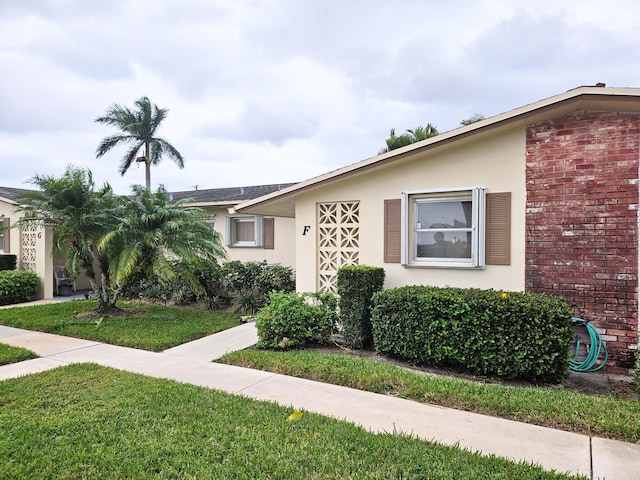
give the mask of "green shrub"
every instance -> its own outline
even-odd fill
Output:
[[[360,349],[365,348],[370,348],[373,344],[371,320],[371,303],[373,294],[383,288],[385,273],[384,268],[362,265],[342,266],[338,271],[337,278],[337,291],[339,299],[340,322],[342,326],[342,334],[346,343],[352,348]]]
[[[260,262],[252,261],[246,262],[232,261],[223,265],[221,270],[222,280],[222,290],[217,294],[222,298],[226,298],[235,310],[245,313],[253,313],[258,309],[264,306],[270,292],[275,291],[291,292],[295,290],[295,279],[292,268],[276,264],[269,264],[265,261]]]
[[[125,298],[147,298],[154,301],[172,302],[178,305],[186,305],[200,301],[206,309],[216,305],[221,308],[231,306],[235,311],[252,314],[265,305],[268,294],[272,291],[284,291],[289,292],[295,290],[295,279],[292,268],[274,264],[269,264],[265,261],[259,262],[252,261],[248,262],[232,261],[221,266],[213,262],[195,265],[178,260],[174,265],[177,276],[173,281],[162,284],[149,272],[139,268],[132,274],[122,294]],[[196,283],[188,282],[195,277]]]
[[[232,300],[231,311],[250,315],[254,315],[258,310],[264,306],[265,298],[255,290],[245,290],[238,293]]]
[[[474,373],[538,381],[559,382],[566,376],[568,369],[572,311],[563,298],[550,295],[474,289],[423,287],[413,286],[384,291],[374,294],[372,316],[374,343],[377,351],[421,364],[462,368]]]
[[[311,343],[322,344],[328,341],[337,319],[336,307],[337,303],[336,298],[330,293],[305,293],[274,291],[269,296],[267,305],[259,311],[256,317],[256,324],[259,340],[258,347],[262,348],[279,349],[296,348]]]
[[[34,272],[11,270],[0,271],[0,305],[6,305],[26,302],[34,299],[40,285],[39,277]]]
[[[17,263],[17,256],[13,254],[0,254],[0,271],[9,270],[15,270]]]

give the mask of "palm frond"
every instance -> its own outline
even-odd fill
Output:
[[[133,144],[121,161],[119,168],[120,175],[124,175],[135,160],[141,148],[145,146],[145,153],[149,159],[145,166],[148,184],[150,177],[149,163],[156,166],[164,156],[170,157],[180,168],[184,168],[184,160],[182,156],[166,139],[156,137],[156,132],[163,120],[167,117],[168,109],[161,108],[151,103],[148,97],[144,96],[134,102],[135,108],[132,110],[118,104],[112,104],[107,110],[104,116],[96,118],[95,122],[115,127],[123,133],[113,135],[102,140],[97,149],[96,154],[98,158],[104,155],[113,148],[122,144]]]

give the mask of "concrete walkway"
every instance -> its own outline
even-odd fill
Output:
[[[266,372],[210,362],[226,352],[246,348],[257,341],[254,323],[250,323],[158,353],[32,331],[0,326],[0,342],[29,349],[37,353],[41,358],[0,367],[0,381],[77,362],[89,362],[145,375],[188,383],[260,400],[272,401],[285,406],[317,413],[358,424],[373,432],[406,432],[424,439],[503,457],[516,461],[522,460],[538,464],[546,469],[585,475],[590,478],[637,479],[640,471],[640,445],[593,437],[435,406],[383,395]]]

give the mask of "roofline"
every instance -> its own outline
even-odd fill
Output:
[[[19,203],[14,200],[10,199],[6,197],[0,196],[0,201],[5,201],[3,202],[9,203],[15,205],[19,205],[17,204]]]
[[[327,183],[359,173],[370,168],[384,165],[411,155],[453,142],[463,138],[519,121],[524,118],[540,115],[549,111],[571,106],[595,100],[611,100],[611,96],[622,101],[640,101],[640,88],[608,88],[600,86],[583,86],[488,118],[480,121],[445,132],[431,138],[363,160],[312,178],[276,192],[240,203],[235,210],[239,212],[257,207],[270,202],[275,199],[284,198]]]
[[[221,206],[223,207],[228,206],[232,206],[241,203],[241,200],[235,201],[223,201],[201,202],[192,202],[184,203],[183,206],[188,207],[204,207]]]

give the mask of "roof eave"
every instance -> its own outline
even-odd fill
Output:
[[[258,198],[239,203],[236,207],[236,212],[263,214],[279,212],[291,217],[295,217],[295,207],[293,201],[295,194],[317,187],[344,177],[356,174],[373,167],[377,167],[435,147],[447,144],[465,137],[519,122],[535,123],[548,118],[550,113],[559,114],[582,109],[602,107],[613,102],[633,102],[637,104],[633,110],[640,112],[640,89],[634,88],[580,87],[509,111],[466,126],[460,127],[419,142],[354,163],[322,175],[317,176],[284,189]],[[278,208],[268,208],[267,206],[277,201],[279,204]]]
[[[240,201],[213,201],[209,202],[194,202],[184,203],[183,206],[188,207],[198,207],[202,208],[211,207],[224,207],[233,206],[242,202]]]

